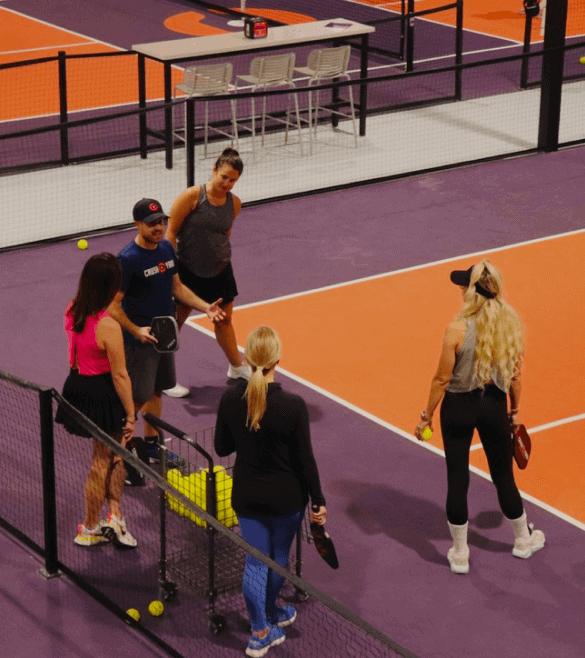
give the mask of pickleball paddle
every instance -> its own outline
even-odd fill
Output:
[[[157,316],[152,319],[150,330],[152,335],[156,338],[158,342],[154,344],[155,349],[161,353],[170,353],[175,352],[178,348],[178,326],[174,317],[170,316]]]
[[[519,469],[526,469],[531,453],[531,440],[526,429],[526,427],[521,423],[513,433],[512,437],[514,449],[514,458]]]
[[[335,569],[339,566],[335,548],[332,540],[330,536],[326,531],[324,525],[320,525],[316,523],[310,523],[310,527],[315,545],[319,554],[323,559],[331,568]],[[319,505],[312,505],[312,512],[319,512]]]

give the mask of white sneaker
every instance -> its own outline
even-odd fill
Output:
[[[543,548],[545,544],[545,536],[542,531],[533,529],[533,524],[529,524],[530,536],[525,538],[517,538],[516,537],[512,554],[516,557],[525,559],[530,557],[537,551]]]
[[[190,390],[188,388],[181,385],[178,382],[174,387],[169,389],[163,390],[163,393],[170,397],[177,398],[182,398],[186,397],[190,394]]]
[[[83,546],[91,546],[109,541],[107,537],[102,534],[102,529],[106,522],[104,520],[100,520],[94,529],[88,529],[82,524],[78,524],[78,535],[74,538],[74,542],[78,545]]]
[[[231,364],[229,366],[227,374],[228,378],[235,379],[243,378],[249,380],[252,374],[251,366],[247,363],[243,363],[242,365],[236,367]]]
[[[133,548],[137,546],[137,541],[130,533],[127,529],[125,520],[116,517],[110,513],[108,516],[108,521],[103,525],[102,532],[104,536],[118,546],[125,548]]]
[[[451,571],[456,574],[465,574],[469,573],[469,548],[456,553],[454,547],[449,549],[447,557],[450,565]]]

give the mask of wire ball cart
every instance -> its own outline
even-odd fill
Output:
[[[207,612],[209,629],[213,635],[219,635],[228,628],[225,614],[216,609],[217,596],[241,588],[244,568],[244,561],[240,552],[234,550],[233,542],[169,494],[160,490],[160,554],[158,575],[160,599],[168,602],[172,601],[182,588],[196,595],[207,598]],[[190,436],[162,420],[146,413],[143,418],[158,431],[160,474],[176,489],[228,528],[239,534],[237,517],[231,506],[232,479],[234,455],[224,458],[214,457],[213,446],[214,428],[201,430]],[[291,556],[290,568],[299,578],[302,573],[302,542],[310,537],[307,512]],[[177,526],[176,517],[180,517],[180,532],[177,536],[173,528],[173,546],[169,540],[168,527],[170,522]],[[180,441],[174,443],[175,453],[167,449],[163,431]],[[308,599],[305,592],[295,590],[294,595],[299,602]]]

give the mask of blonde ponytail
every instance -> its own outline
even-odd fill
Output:
[[[247,426],[256,431],[260,428],[260,422],[266,410],[266,402],[268,386],[266,376],[276,365],[280,358],[281,352],[281,345],[279,337],[274,330],[268,327],[262,326],[253,330],[249,335],[246,342],[245,356],[253,371],[244,395],[247,399]]]
[[[486,259],[472,269],[469,287],[464,296],[464,305],[459,318],[465,320],[476,319],[476,335],[474,373],[480,389],[491,381],[494,371],[497,371],[504,385],[508,388],[511,381],[518,372],[524,349],[523,327],[517,314],[505,301],[502,296],[502,280],[500,272]],[[475,283],[494,296],[489,298],[476,292]]]

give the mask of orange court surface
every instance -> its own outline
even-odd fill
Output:
[[[459,289],[448,282],[451,269],[465,269],[485,256],[501,271],[504,282],[504,296],[519,313],[526,328],[526,356],[524,361],[520,418],[529,430],[533,429],[533,456],[526,471],[517,471],[519,488],[534,499],[585,524],[585,511],[579,504],[585,460],[583,446],[585,383],[585,353],[582,342],[583,307],[574,301],[584,299],[585,293],[580,261],[585,248],[585,231],[418,267],[242,307],[234,310],[234,324],[241,343],[255,326],[270,325],[280,333],[284,347],[281,367],[290,375],[414,440],[413,433],[421,410],[426,403],[431,380],[438,362],[444,329],[457,315],[461,302]],[[471,464],[487,474],[487,464],[483,451],[472,448]],[[442,446],[438,409],[434,419],[434,435],[428,444],[439,450]],[[212,335],[208,319],[192,318],[188,322]]]

